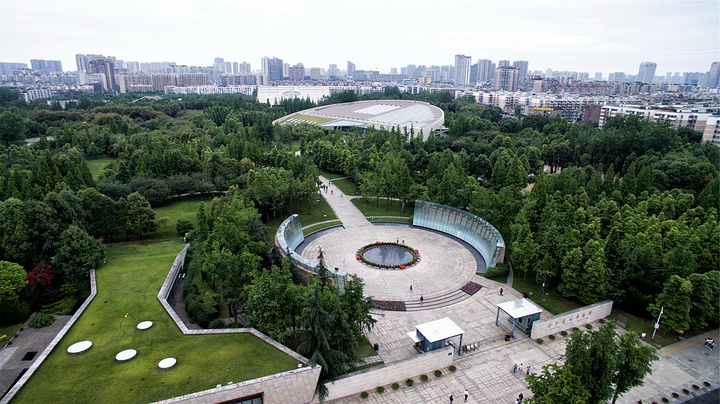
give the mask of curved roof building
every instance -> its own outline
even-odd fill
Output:
[[[372,100],[321,106],[297,112],[275,120],[272,124],[308,124],[330,129],[345,129],[350,127],[373,128],[389,130],[394,128],[404,134],[414,131],[415,136],[422,136],[425,141],[431,132],[439,132],[444,124],[444,110],[425,102],[402,100]]]

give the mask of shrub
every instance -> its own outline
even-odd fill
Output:
[[[606,320],[605,322],[605,319],[600,319],[599,322],[601,324],[605,324]]]
[[[76,296],[67,295],[60,300],[46,305],[42,305],[40,312],[43,313],[61,315],[66,315],[70,314],[77,301],[78,300]]]
[[[397,383],[393,383],[392,386],[393,390],[396,390],[400,388],[398,387],[400,387],[398,383],[396,382]]]
[[[585,324],[585,326],[587,329],[591,329],[593,328],[592,324],[588,323],[589,324]]]
[[[376,391],[379,393],[383,393],[385,390],[386,389],[382,386],[378,386],[380,387],[377,387]]]
[[[683,391],[682,389],[683,393],[685,393],[686,395],[691,393],[690,392],[688,389],[684,388],[683,387]]]
[[[679,396],[679,394],[675,392],[672,393],[673,398],[678,398]]]
[[[562,332],[561,330],[561,335],[564,337],[568,335],[568,332],[564,330]]]
[[[189,219],[185,218],[179,218],[176,223],[176,227],[177,235],[182,237],[183,236],[188,232],[194,229],[194,225],[193,224]]]
[[[552,334],[547,337],[551,340],[555,340],[556,338],[557,337],[553,334]]]
[[[710,387],[711,385],[712,384],[706,381],[704,382],[703,382],[705,386]]]
[[[450,365],[449,368],[450,371],[452,372],[456,371],[457,368],[453,365]]]
[[[407,386],[412,386],[414,384],[414,380],[412,379],[407,379],[406,382],[405,382]]]
[[[41,328],[52,325],[55,319],[51,314],[39,313],[29,322],[29,327],[36,328]]]
[[[486,277],[493,280],[499,281],[504,283],[507,279],[509,270],[509,266],[505,263],[501,264],[497,264],[494,268],[488,268],[484,274],[481,274]]]
[[[208,328],[213,329],[218,329],[225,328],[225,324],[223,320],[219,318],[217,318],[210,322]]]
[[[424,374],[423,373],[420,377],[421,381],[425,382],[426,381],[428,380],[428,376]]]
[[[359,395],[363,398],[367,398],[369,395],[369,393],[365,391],[364,391]]]
[[[544,340],[541,338],[539,338],[536,340],[538,344],[540,344],[544,343]]]
[[[700,386],[699,386],[695,384],[692,385],[693,389],[697,390],[700,389]]]
[[[442,374],[443,373],[439,370],[435,370],[434,373],[436,377],[440,377]]]

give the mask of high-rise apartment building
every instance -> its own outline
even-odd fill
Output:
[[[76,54],[76,60],[78,72],[90,73],[89,69],[89,65],[90,61],[97,57],[102,58],[104,55],[89,54],[85,55],[80,54]]]
[[[508,60],[500,60],[497,65],[498,68],[511,66],[510,61]]]
[[[477,68],[477,77],[476,79],[478,83],[483,83],[492,81],[494,78],[494,65],[491,60],[487,59],[481,59],[476,62]]]
[[[289,67],[289,79],[292,81],[301,81],[305,79],[305,69],[303,64],[299,63],[294,66]]]
[[[238,67],[239,69],[238,73],[242,75],[248,75],[252,74],[251,65],[252,64],[245,62],[241,62],[243,63],[239,63]]]
[[[310,69],[310,79],[312,80],[319,81],[321,77],[321,69],[315,67]]]
[[[602,79],[602,73],[600,72],[596,72],[594,76],[594,80],[597,81],[601,81]]]
[[[333,78],[340,77],[340,70],[337,66],[337,64],[330,64],[329,66],[328,73],[329,77]]]
[[[406,66],[406,72],[408,79],[412,80],[413,79],[417,78],[416,74],[417,66],[413,64]]]
[[[494,84],[493,89],[500,91],[509,91],[513,92],[518,90],[518,69],[510,66],[503,66],[496,69],[495,73]]]
[[[470,85],[470,73],[471,57],[459,54],[455,56],[455,71],[454,84],[459,86],[462,85]]]
[[[640,64],[638,75],[636,81],[643,83],[653,84],[653,82],[657,64],[653,62],[644,62]]]
[[[268,77],[268,81],[281,81],[283,78],[283,60],[276,57],[270,58],[265,56],[262,60],[262,74]]]
[[[521,87],[525,83],[527,75],[529,65],[528,61],[524,61],[520,60],[522,61],[514,61],[512,66],[518,70],[518,82]]]
[[[355,70],[355,64],[350,61],[347,61],[347,76],[352,78]]]
[[[710,88],[720,88],[720,62],[713,62],[710,69],[707,81],[706,86]]]
[[[54,73],[62,73],[62,66],[61,61],[57,60],[49,60],[31,59],[31,65],[32,69],[36,71],[42,75],[48,75]]]

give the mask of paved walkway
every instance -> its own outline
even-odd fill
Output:
[[[467,388],[470,394],[468,402],[493,403],[513,403],[518,394],[530,395],[523,375],[509,371],[515,363],[536,372],[545,364],[558,361],[565,351],[565,339],[558,334],[554,341],[548,339],[541,345],[519,332],[517,339],[507,342],[502,339],[509,331],[510,323],[495,325],[498,303],[514,300],[521,297],[520,293],[508,286],[476,275],[474,258],[466,248],[450,238],[420,229],[390,226],[373,226],[339,189],[321,177],[322,182],[330,186],[327,194],[322,193],[345,228],[320,237],[306,246],[302,255],[312,260],[316,259],[318,247],[323,249],[329,267],[339,267],[364,279],[366,294],[381,300],[416,301],[422,294],[426,299],[456,290],[471,280],[484,286],[476,295],[446,307],[417,311],[399,312],[374,310],[377,323],[372,331],[366,334],[371,344],[379,343],[378,355],[386,364],[418,355],[406,333],[415,329],[416,325],[448,316],[464,330],[463,344],[478,343],[479,348],[455,360],[456,372],[446,372],[440,379],[430,374],[428,382],[421,382],[418,374],[412,387],[406,387],[403,380],[388,380],[385,393],[379,394],[369,385],[370,396],[363,403],[414,403],[447,402],[451,393],[459,403],[464,399],[462,392]],[[683,402],[695,395],[717,388],[720,383],[720,349],[712,352],[702,346],[705,335],[679,343],[658,352],[659,359],[653,366],[653,374],[646,376],[645,386],[635,388],[619,399],[618,403],[661,402],[664,396],[671,402]],[[355,252],[362,246],[378,240],[392,241],[406,237],[406,243],[420,251],[422,259],[421,263],[405,270],[389,271],[368,268],[355,260]],[[336,400],[331,397],[325,402],[354,403],[362,400],[357,395]],[[389,387],[395,381],[403,386],[396,391]],[[504,297],[498,294],[501,285],[504,289]],[[705,387],[704,381],[711,382],[712,388]],[[681,395],[677,399],[672,396],[673,391]],[[507,276],[510,283],[513,275],[511,271]],[[551,315],[543,310],[543,318]],[[693,383],[701,389],[694,390]]]
[[[0,398],[4,395],[21,375],[30,367],[37,358],[45,349],[68,321],[71,316],[66,316],[52,315],[56,318],[51,326],[40,328],[32,328],[25,326],[23,330],[18,332],[18,336],[12,339],[12,344],[0,350]],[[25,354],[35,352],[35,355],[30,360]]]

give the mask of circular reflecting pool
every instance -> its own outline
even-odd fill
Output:
[[[362,252],[362,257],[366,260],[377,264],[384,265],[397,266],[408,263],[413,260],[413,254],[405,248],[389,245],[382,245],[369,248]]]

